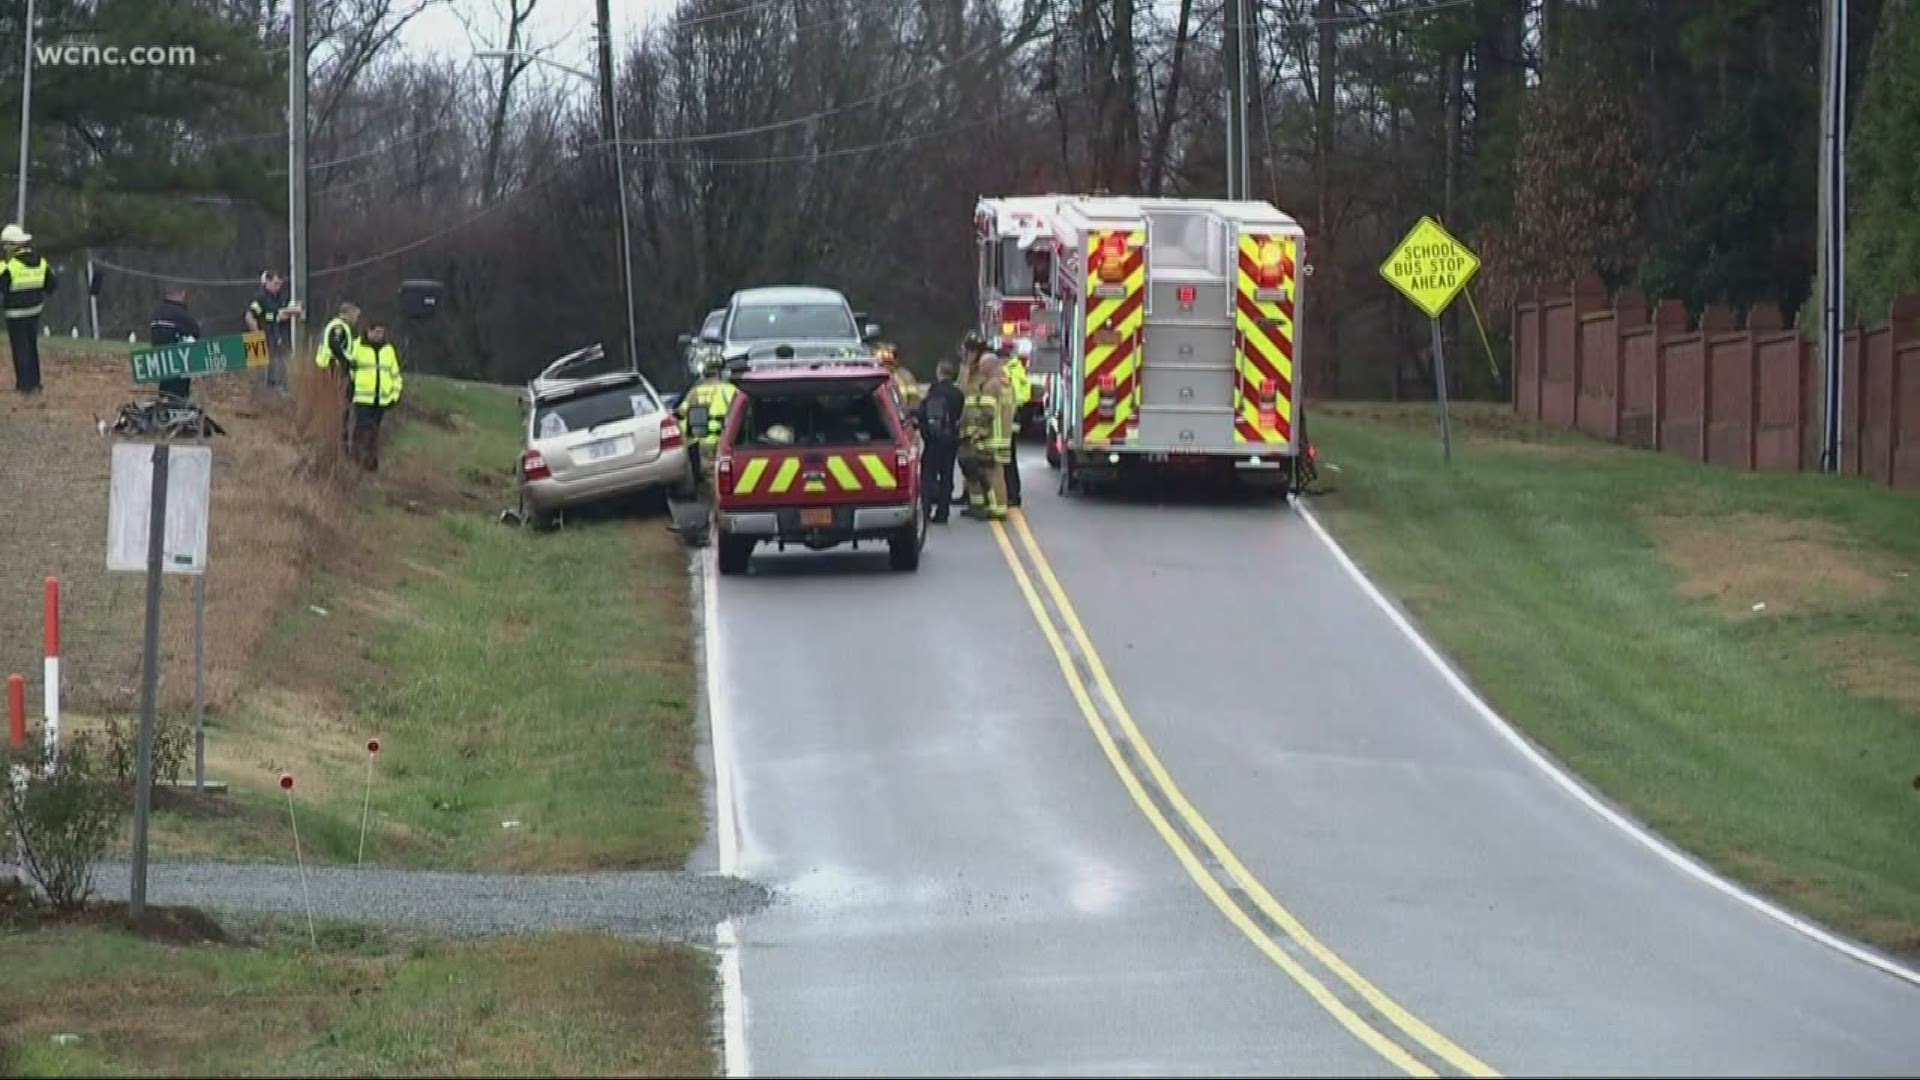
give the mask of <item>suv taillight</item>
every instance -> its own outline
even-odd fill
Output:
[[[662,421],[660,429],[660,445],[663,450],[682,447],[684,443],[684,437],[677,417],[669,415]]]
[[[540,451],[530,449],[523,452],[521,460],[521,468],[524,479],[533,480],[550,478],[551,473]]]
[[[722,455],[717,458],[715,465],[717,476],[723,479],[730,479],[733,471],[731,455]]]

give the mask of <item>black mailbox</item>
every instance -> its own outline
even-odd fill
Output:
[[[439,281],[424,279],[410,279],[402,282],[399,292],[399,306],[402,313],[410,319],[430,319],[435,315],[444,291],[444,285]]]

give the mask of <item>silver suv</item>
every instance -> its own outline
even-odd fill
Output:
[[[878,339],[881,328],[854,311],[843,294],[833,289],[799,286],[774,286],[736,291],[729,300],[718,334],[710,336],[703,326],[702,339],[719,347],[729,367],[741,367],[784,347],[803,357],[827,359],[871,357],[870,343]]]
[[[525,423],[519,469],[523,516],[535,528],[550,528],[563,510],[654,491],[690,497],[694,481],[683,431],[650,382],[638,371],[624,370],[592,375],[568,376],[562,372],[605,360],[602,347],[595,345],[559,358],[530,383],[522,402]]]

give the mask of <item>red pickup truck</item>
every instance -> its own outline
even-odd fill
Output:
[[[716,451],[714,527],[720,573],[730,575],[746,572],[757,544],[770,541],[783,551],[790,542],[816,551],[863,541],[885,541],[893,570],[916,571],[925,542],[927,522],[920,487],[921,441],[885,369],[869,359],[791,360],[752,365],[733,377],[738,391]]]

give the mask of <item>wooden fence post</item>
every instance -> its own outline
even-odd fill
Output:
[[[1665,351],[1666,337],[1673,332],[1684,332],[1687,325],[1687,312],[1681,301],[1673,299],[1661,299],[1656,303],[1653,318],[1653,375],[1655,383],[1654,408],[1654,429],[1653,450],[1664,450],[1663,424],[1666,412]]]
[[[1901,343],[1920,336],[1920,293],[1902,292],[1896,295],[1889,312],[1889,361],[1890,365],[1889,424],[1886,452],[1888,487],[1896,487],[1898,480],[1898,453],[1902,428],[1901,405]]]
[[[1714,404],[1713,383],[1714,363],[1713,334],[1730,332],[1735,327],[1731,309],[1721,303],[1712,303],[1704,309],[1700,322],[1702,358],[1702,412],[1699,437],[1699,460],[1704,463],[1711,462],[1711,433]]]
[[[1636,287],[1627,287],[1615,298],[1614,369],[1614,404],[1611,420],[1611,436],[1616,442],[1621,438],[1624,421],[1626,350],[1621,332],[1628,327],[1639,327],[1647,325],[1649,318],[1648,303],[1645,294]]]

